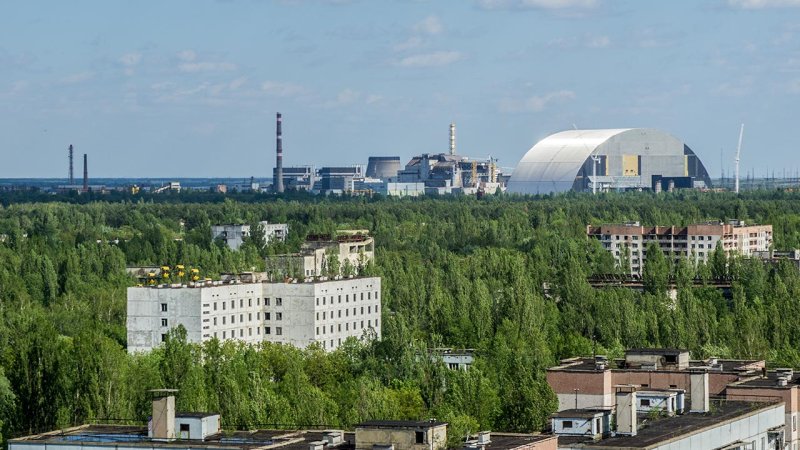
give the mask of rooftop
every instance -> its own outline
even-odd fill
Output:
[[[712,426],[718,426],[728,421],[737,419],[752,415],[761,410],[775,406],[778,402],[766,403],[737,401],[714,401],[712,408],[712,412],[703,414],[692,413],[663,418],[652,421],[640,421],[638,433],[636,436],[617,436],[597,441],[582,437],[571,437],[562,441],[562,437],[559,437],[559,444],[570,443],[585,443],[585,448],[602,448],[609,447],[632,448],[645,448],[683,436],[690,435]]]
[[[61,444],[73,442],[96,443],[109,446],[121,443],[130,444],[144,444],[148,447],[186,449],[188,440],[160,441],[149,438],[147,427],[138,426],[108,425],[97,425],[88,425],[15,439],[10,442],[23,445],[27,442],[42,444]],[[323,440],[326,431],[284,430],[254,430],[217,433],[209,436],[204,440],[191,440],[191,448],[204,447],[219,449],[255,449],[267,446],[273,449],[290,450],[308,450],[310,443]],[[354,446],[354,433],[344,433],[343,442],[336,446],[336,450],[352,450]]]
[[[445,425],[448,423],[432,419],[430,420],[415,421],[381,420],[372,420],[363,422],[355,425],[355,428],[430,428]]]
[[[712,365],[712,360],[690,360],[688,370],[704,368],[708,368],[710,372],[720,372],[742,374],[759,372],[764,363],[762,360],[745,360],[723,359],[716,359],[716,364]],[[598,371],[594,357],[577,357],[562,360],[559,365],[548,369],[552,371]],[[606,361],[606,369],[623,371],[652,371],[652,369],[644,368],[637,366],[628,366],[624,359],[615,359]],[[673,365],[661,368],[656,371],[682,371]]]
[[[539,435],[508,433],[502,433],[492,432],[490,436],[490,440],[487,444],[483,445],[483,450],[509,450],[552,439],[557,439],[557,437],[549,434],[545,435],[539,434]],[[467,443],[469,445],[471,441],[477,440],[478,436],[471,436],[470,439]]]

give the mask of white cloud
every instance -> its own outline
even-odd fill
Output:
[[[365,103],[369,105],[379,103],[383,101],[383,96],[375,94],[371,94],[366,98]]]
[[[393,47],[394,51],[399,52],[411,50],[418,48],[424,45],[424,41],[421,37],[417,36],[413,36],[406,40],[397,44]]]
[[[88,81],[94,78],[94,73],[86,71],[87,72],[82,72],[73,74],[60,79],[57,83],[66,85],[71,84],[76,84]]]
[[[742,9],[752,9],[783,8],[800,7],[800,0],[728,0],[729,6]]]
[[[752,77],[748,76],[737,80],[722,83],[716,86],[712,91],[716,95],[731,97],[741,97],[750,94],[752,91],[754,81]]]
[[[197,55],[196,54],[193,50],[188,50],[188,49],[177,53],[177,57],[182,61],[186,62],[190,62],[195,60]]]
[[[605,48],[609,46],[611,42],[610,38],[607,36],[596,36],[589,39],[586,44],[588,48]]]
[[[337,101],[340,105],[344,105],[351,104],[359,100],[361,96],[360,93],[349,88],[347,88],[340,92],[337,97]]]
[[[478,0],[478,4],[485,9],[535,9],[554,10],[577,9],[585,9],[597,7],[599,0]]]
[[[394,63],[396,66],[410,68],[439,67],[448,65],[463,59],[463,54],[457,51],[439,51],[430,53],[412,55],[402,58]]]
[[[302,86],[292,83],[272,81],[263,81],[261,86],[261,90],[268,95],[280,97],[292,97],[306,94],[307,90]]]
[[[569,90],[559,90],[539,96],[535,96],[524,99],[503,99],[499,104],[499,111],[506,113],[535,112],[541,112],[553,103],[574,99],[576,96],[574,92]]]
[[[185,62],[178,65],[180,71],[189,73],[206,72],[229,71],[237,70],[238,65],[228,62]]]
[[[132,67],[137,65],[141,62],[142,54],[138,52],[131,52],[123,55],[119,58],[119,62],[126,67]]]
[[[443,26],[440,20],[436,16],[432,15],[427,17],[419,22],[414,26],[413,31],[418,34],[436,35],[442,33],[443,29]]]
[[[243,86],[247,83],[247,77],[240,77],[238,78],[233,80],[228,84],[228,88],[231,90],[237,90]]]

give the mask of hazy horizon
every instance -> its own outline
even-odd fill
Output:
[[[170,2],[15,2],[2,6],[0,57],[0,130],[6,141],[0,178],[66,178],[68,145],[75,145],[75,175],[82,176],[82,153],[88,153],[91,178],[269,178],[274,164],[274,119],[279,110],[284,116],[285,166],[366,164],[368,156],[399,155],[404,164],[414,154],[447,151],[449,122],[456,122],[458,153],[473,157],[495,156],[503,167],[513,167],[531,146],[550,133],[572,128],[657,128],[672,133],[696,151],[714,178],[731,175],[740,122],[745,124],[741,177],[754,170],[757,177],[799,170],[787,137],[800,91],[800,0],[724,0],[656,2],[593,0],[455,0],[426,1],[306,0],[186,0]]]

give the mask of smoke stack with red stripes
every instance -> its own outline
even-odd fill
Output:
[[[73,161],[73,145],[70,144],[69,149],[69,160],[68,181],[68,185],[72,186],[74,183]]]
[[[89,188],[88,181],[88,171],[87,154],[83,154],[83,190],[84,192],[88,192]]]
[[[276,124],[276,180],[274,180],[275,192],[280,193],[284,193],[283,174],[283,166],[282,162],[283,157],[282,144],[282,117],[281,113],[277,113]]]

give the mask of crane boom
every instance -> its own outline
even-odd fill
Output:
[[[737,150],[735,158],[735,193],[739,194],[739,174],[740,154],[742,143],[744,126],[743,122],[741,125]]]

